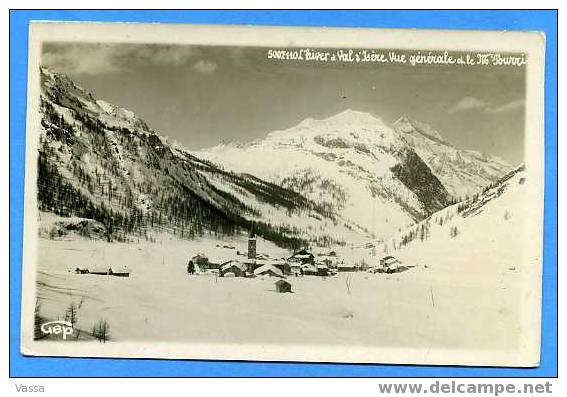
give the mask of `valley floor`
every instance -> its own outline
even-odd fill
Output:
[[[112,344],[124,341],[230,343],[247,343],[311,345],[315,344],[384,347],[395,347],[514,350],[522,335],[520,307],[521,283],[518,269],[510,270],[505,266],[471,278],[466,271],[438,271],[434,266],[415,263],[416,267],[399,274],[341,273],[335,277],[289,277],[294,293],[276,293],[273,278],[222,278],[211,275],[189,276],[186,272],[187,259],[196,253],[220,249],[215,245],[226,243],[206,239],[189,242],[172,240],[156,243],[130,244],[85,240],[59,241],[40,238],[37,283],[41,317],[62,320],[70,302],[82,303],[78,313],[78,328],[89,331],[98,320],[108,320]],[[128,266],[132,271],[129,278],[75,274],[73,270],[78,266],[98,265]],[[269,248],[275,256],[278,248],[274,246]],[[350,295],[346,287],[350,277]],[[243,246],[244,240],[235,242]]]

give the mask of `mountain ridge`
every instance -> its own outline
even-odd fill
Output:
[[[228,168],[257,175],[263,178],[293,189],[302,189],[308,197],[316,201],[322,201],[348,219],[362,226],[379,238],[392,230],[416,221],[448,204],[450,197],[438,179],[430,171],[428,167],[399,134],[382,120],[370,114],[350,109],[322,120],[308,119],[289,129],[270,132],[266,137],[246,144],[217,145],[209,150],[193,151],[197,155]],[[368,210],[372,211],[372,216],[368,217]]]
[[[512,166],[496,156],[485,154],[478,151],[457,148],[448,142],[430,125],[413,120],[406,116],[399,119],[392,125],[424,161],[436,175],[453,197],[457,199],[472,195],[485,186],[495,181],[502,175],[511,170]]]
[[[393,126],[369,113],[349,109],[322,120],[307,118],[294,127],[269,133],[266,137],[245,144],[230,143],[203,150],[192,151],[175,141],[160,135],[133,112],[94,97],[67,77],[41,68],[41,96],[42,130],[40,135],[39,184],[45,189],[39,193],[40,210],[91,217],[107,225],[109,238],[133,233],[146,234],[148,229],[165,227],[187,238],[209,233],[232,234],[257,229],[258,233],[287,244],[301,246],[310,241],[326,244],[366,238],[380,239],[445,207],[455,200],[454,187],[466,177],[471,179],[471,191],[484,186],[500,175],[504,164],[498,163],[488,171],[479,165],[482,161],[493,166],[492,158],[473,151],[461,151],[449,145],[435,130],[404,115]],[[449,158],[449,171],[443,172],[436,162],[442,156]],[[448,178],[451,167],[458,169],[457,181]]]
[[[180,146],[159,135],[134,113],[94,98],[89,92],[77,86],[67,77],[41,69],[41,126],[38,165],[38,204],[40,210],[67,216],[74,215],[99,221],[105,226],[108,239],[128,239],[131,234],[148,238],[152,230],[163,229],[182,237],[190,238],[210,234],[227,235],[254,232],[283,245],[294,247],[302,246],[311,241],[327,242],[344,240],[357,227],[341,219],[331,210],[306,198],[299,193],[253,176],[235,173],[218,167],[204,159],[195,157]]]

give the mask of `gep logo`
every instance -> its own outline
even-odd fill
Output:
[[[69,336],[73,334],[74,329],[72,323],[65,321],[51,321],[53,322],[48,322],[41,325],[41,330],[44,334],[49,335],[62,335],[62,338],[65,339]]]

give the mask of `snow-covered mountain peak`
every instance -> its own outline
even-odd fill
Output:
[[[271,147],[303,149],[317,151],[333,149],[338,150],[352,150],[356,148],[360,149],[365,146],[369,151],[371,147],[382,147],[398,150],[405,145],[399,134],[395,131],[382,120],[368,113],[347,109],[347,110],[324,119],[307,118],[294,127],[269,133],[264,139],[257,140],[251,143],[250,147]]]
[[[423,217],[432,212],[444,207],[448,202],[448,193],[422,160],[416,155],[403,137],[383,120],[368,113],[348,109],[336,115],[323,119],[307,119],[293,127],[270,133],[263,139],[257,140],[244,147],[222,146],[195,152],[196,157],[205,158],[228,169],[255,175],[296,191],[301,191],[311,199],[337,211],[345,218],[380,236]]]
[[[132,111],[109,103],[103,100],[94,98],[92,94],[83,88],[77,85],[67,76],[63,74],[53,72],[44,67],[40,67],[41,82],[44,95],[54,102],[62,102],[64,107],[69,108],[73,108],[78,112],[96,116],[107,125],[117,128],[135,129],[148,133],[153,134],[154,132],[143,119],[137,117]],[[70,99],[75,102],[74,106],[65,102]]]
[[[392,126],[426,163],[443,184],[453,197],[463,197],[473,194],[488,184],[493,182],[510,170],[511,166],[501,159],[475,150],[462,150],[450,144],[430,125],[416,121],[403,114]]]
[[[305,192],[313,199],[340,211],[345,218],[350,219],[379,234],[425,216],[441,208],[453,199],[473,194],[494,181],[510,170],[510,166],[499,159],[475,151],[461,150],[451,145],[432,127],[404,115],[391,125],[369,113],[349,109],[325,119],[308,118],[292,128],[273,132],[247,145],[225,145],[199,151],[195,154],[228,168],[255,175],[282,185]],[[384,219],[368,218],[369,207],[376,214],[385,214]]]
[[[431,140],[448,145],[450,144],[441,136],[441,134],[429,125],[412,119],[404,113],[398,120],[393,123],[393,127],[400,133],[405,134],[419,134]]]
[[[323,120],[329,123],[339,124],[346,125],[356,125],[379,124],[385,124],[381,119],[376,117],[369,113],[350,109],[344,111]]]
[[[351,125],[349,126],[375,124],[385,124],[381,119],[376,117],[369,113],[350,109],[346,109],[346,110],[325,118],[319,119],[308,117],[292,128],[306,127],[323,124],[339,126],[344,126]]]

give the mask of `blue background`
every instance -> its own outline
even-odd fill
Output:
[[[399,10],[377,11],[130,11],[126,10],[106,11],[82,10],[13,10],[10,14],[10,294],[10,377],[69,376],[320,376],[449,377],[453,376],[538,377],[557,377],[557,10],[503,11],[407,11]],[[544,254],[542,356],[541,366],[535,369],[379,365],[235,362],[172,360],[37,358],[22,356],[19,351],[20,327],[25,148],[28,23],[32,20],[157,22],[172,23],[292,25],[392,28],[431,28],[454,29],[519,30],[544,31],[547,38],[545,93],[546,183],[545,190],[545,250]]]

